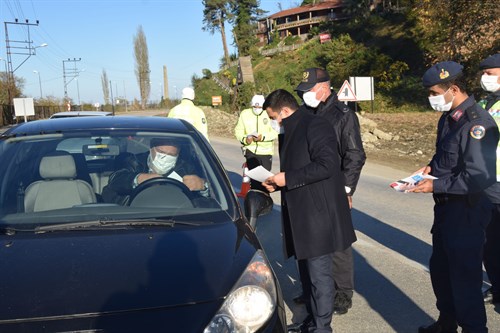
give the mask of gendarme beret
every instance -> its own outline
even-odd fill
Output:
[[[498,53],[493,55],[492,55],[483,60],[479,65],[479,68],[482,70],[492,68],[500,68],[500,53]]]
[[[462,73],[463,66],[455,62],[451,61],[444,61],[434,65],[425,72],[423,76],[422,81],[424,87],[430,87],[435,85],[444,83],[452,80],[458,76]]]

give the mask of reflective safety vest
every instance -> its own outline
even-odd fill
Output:
[[[500,132],[500,99],[499,99],[487,110],[494,119],[495,120]],[[497,154],[497,182],[500,182],[500,141],[499,141],[496,152]],[[488,100],[484,99],[478,102],[479,105],[484,108],[487,106],[487,101]]]
[[[179,104],[171,109],[168,114],[168,118],[173,118],[184,119],[190,123],[200,132],[208,139],[208,127],[205,115],[202,109],[194,105],[192,101],[188,99],[183,99]]]
[[[271,126],[271,122],[266,111],[263,110],[259,115],[254,115],[252,108],[250,108],[242,111],[240,115],[236,126],[234,130],[235,137],[242,145],[244,150],[248,149],[253,153],[257,155],[273,155],[274,151],[274,140],[278,137],[278,133]],[[262,135],[262,141],[256,142],[254,141],[248,145],[245,138],[250,134],[255,132]]]

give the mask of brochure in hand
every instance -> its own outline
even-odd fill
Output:
[[[419,182],[424,179],[437,179],[436,177],[426,174],[425,175],[421,172],[410,176],[394,182],[390,184],[390,187],[399,192],[405,192],[409,190],[415,188],[418,183]]]

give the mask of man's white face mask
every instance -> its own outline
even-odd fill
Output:
[[[259,107],[257,108],[258,107],[253,107],[252,109],[253,113],[257,116],[261,114],[263,111],[263,109]]]
[[[174,168],[177,160],[178,156],[174,156],[167,154],[162,153],[155,151],[155,156],[153,160],[150,155],[148,159],[148,166],[156,173],[162,175],[166,174]]]
[[[309,91],[305,93],[304,92],[303,97],[304,103],[308,106],[312,108],[317,108],[321,101],[316,98],[316,92]]]
[[[490,92],[495,92],[500,89],[500,83],[498,83],[499,76],[493,75],[489,75],[483,74],[481,78],[481,86],[485,91]]]
[[[428,97],[430,105],[435,111],[444,112],[451,110],[451,108],[454,98],[448,103],[447,104],[444,95],[450,90],[448,89],[444,94],[435,96],[430,96]]]

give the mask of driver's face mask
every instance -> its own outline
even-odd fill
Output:
[[[178,157],[177,155],[171,155],[159,152],[155,148],[155,155],[154,159],[151,159],[151,154],[148,160],[148,164],[151,169],[158,174],[162,175],[166,174],[174,168]]]

